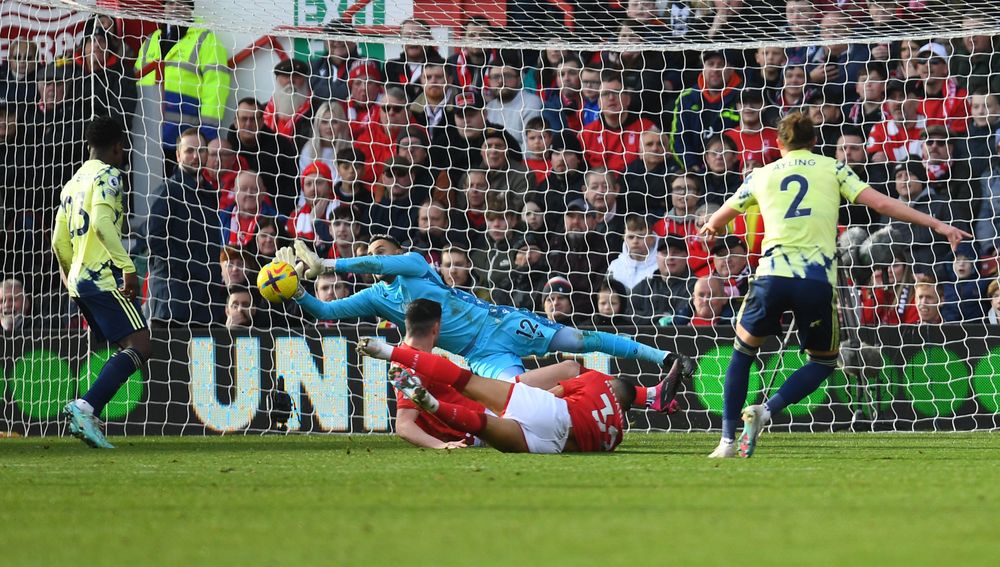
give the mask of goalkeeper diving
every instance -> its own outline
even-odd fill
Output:
[[[524,372],[523,357],[560,351],[570,353],[602,352],[613,356],[648,361],[659,365],[667,372],[678,362],[684,380],[690,379],[694,368],[693,361],[686,356],[650,347],[630,338],[598,331],[580,330],[553,322],[528,311],[488,303],[469,293],[447,286],[433,267],[418,253],[405,253],[401,244],[392,237],[377,234],[370,242],[368,256],[344,259],[323,260],[302,241],[296,241],[294,251],[287,247],[278,251],[277,259],[296,266],[296,256],[302,261],[297,267],[308,280],[328,273],[359,273],[376,275],[377,284],[346,298],[323,303],[300,287],[292,298],[307,312],[322,321],[377,316],[404,328],[407,305],[415,299],[429,299],[442,305],[442,324],[437,346],[466,358],[472,372],[481,376],[509,381]],[[651,396],[650,407],[660,412],[674,399],[672,393],[664,396]]]

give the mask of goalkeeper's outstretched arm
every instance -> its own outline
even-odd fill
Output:
[[[294,246],[295,255],[304,263],[305,270],[301,273],[308,279],[314,279],[322,274],[337,273],[353,273],[387,275],[419,276],[425,273],[429,266],[421,255],[415,253],[381,256],[377,255],[352,258],[329,260],[322,259],[301,240],[296,240]],[[279,259],[283,261],[288,261],[285,257],[289,252],[279,251]]]
[[[348,297],[327,302],[322,301],[305,291],[301,284],[293,299],[299,305],[308,313],[319,320],[336,320],[352,318],[373,317],[379,315],[375,303],[371,300],[372,288],[363,290]]]

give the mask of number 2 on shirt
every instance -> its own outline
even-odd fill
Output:
[[[798,183],[798,192],[785,215],[784,218],[788,219],[809,216],[811,213],[811,208],[799,208],[808,190],[808,182],[806,178],[798,174],[792,174],[784,178],[780,186],[780,191],[787,191],[792,183]]]

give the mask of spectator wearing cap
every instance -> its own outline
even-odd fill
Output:
[[[426,127],[431,138],[447,125],[446,108],[448,101],[453,95],[450,90],[446,73],[444,60],[439,57],[431,57],[424,62],[420,80],[422,88],[420,94],[409,107],[416,121]]]
[[[400,242],[407,242],[410,229],[417,224],[418,204],[424,202],[429,196],[429,188],[414,185],[411,164],[407,160],[394,159],[383,169],[381,182],[385,190],[382,199],[372,205],[370,210],[371,234],[388,234]]]
[[[885,118],[885,105],[886,101],[888,73],[884,62],[873,62],[859,72],[855,90],[858,100],[848,106],[845,118],[848,123],[853,124],[863,129],[866,137],[873,127]]]
[[[602,214],[581,198],[569,203],[562,217],[563,230],[550,234],[549,265],[553,271],[566,275],[576,293],[574,303],[583,313],[591,313],[593,308],[591,295],[597,288],[608,269],[610,255],[607,240],[596,229],[602,218]]]
[[[973,192],[968,159],[956,159],[955,150],[955,136],[942,125],[928,126],[924,133],[922,160],[927,173],[928,184],[931,189],[953,201],[951,208],[951,221],[972,221],[972,200],[979,196],[978,186]]]
[[[441,254],[444,249],[450,246],[468,247],[467,239],[462,228],[461,223],[456,221],[452,212],[445,204],[428,198],[421,203],[418,210],[416,225],[410,229],[409,242],[411,250],[421,253],[432,266],[441,266]]]
[[[450,107],[452,123],[432,141],[431,163],[434,168],[448,172],[448,187],[458,187],[463,174],[472,167],[482,169],[482,148],[486,130],[503,130],[499,125],[487,121],[484,109],[485,103],[481,94],[474,91],[461,93],[456,96]]]
[[[308,64],[298,59],[290,58],[280,62],[274,67],[275,91],[265,107],[263,115],[263,123],[267,128],[281,136],[291,140],[299,150],[311,136],[311,120],[313,113],[312,95],[308,77],[309,69]]]
[[[842,110],[844,101],[842,95],[836,90],[823,91],[818,89],[811,92],[805,100],[807,111],[816,128],[816,152],[829,157],[834,158],[836,154],[836,141],[843,129],[845,120]]]
[[[625,221],[624,239],[621,252],[608,266],[608,276],[619,282],[630,290],[654,273],[657,268],[656,248],[658,239],[657,235],[652,231],[646,218],[642,215],[633,213],[626,216]]]
[[[706,200],[715,203],[722,203],[742,185],[743,177],[740,172],[740,155],[733,139],[723,134],[717,134],[708,139],[705,143],[704,166],[704,181]]]
[[[522,202],[528,190],[534,187],[534,176],[520,159],[521,155],[515,141],[510,138],[505,131],[486,129],[482,149],[482,163],[487,172],[488,183],[491,190],[510,194]]]
[[[217,138],[208,143],[207,158],[201,173],[205,180],[218,194],[219,208],[224,209],[232,205],[234,201],[234,192],[236,177],[239,172],[249,168],[245,158],[237,154],[234,150],[231,143],[225,138]]]
[[[488,59],[491,55],[495,55],[495,51],[478,46],[466,45],[455,50],[452,55],[447,58],[446,69],[449,73],[449,83],[456,86],[460,91],[475,91],[481,93],[485,82],[485,70]],[[491,25],[489,21],[479,16],[472,16],[467,19],[462,26],[462,39],[466,42],[482,41],[492,37]]]
[[[548,280],[542,288],[543,306],[544,313],[548,319],[554,322],[568,325],[572,325],[576,317],[576,311],[573,301],[574,288],[566,278],[557,276]]]
[[[82,107],[80,74],[76,65],[51,63],[38,75],[38,88],[36,104],[26,116],[27,137],[34,159],[34,168],[31,180],[35,197],[31,205],[46,218],[54,212],[59,191],[86,159],[86,146],[84,136],[85,116],[89,116],[89,110]]]
[[[36,101],[37,93],[36,77],[39,61],[38,45],[33,40],[26,38],[16,38],[9,44],[6,60],[0,63],[0,99],[13,106],[16,110],[18,115],[22,115],[27,107]]]
[[[255,241],[261,218],[266,217],[274,217],[277,213],[271,201],[266,194],[264,185],[259,175],[252,171],[242,171],[237,175],[234,193],[234,204],[220,212],[222,230],[223,244],[239,248],[252,247]]]
[[[967,128],[968,108],[966,99],[968,91],[960,85],[957,79],[950,76],[948,61],[948,49],[940,43],[931,42],[922,46],[917,53],[915,61],[918,73],[923,82],[924,99],[918,112],[925,117],[927,126],[942,125],[950,132],[957,134],[964,134]]]
[[[677,99],[674,112],[674,120],[671,133],[671,151],[680,164],[689,169],[700,165],[705,148],[703,142],[707,138],[737,126],[740,118],[735,105],[744,81],[733,66],[729,64],[727,53],[720,51],[705,51],[702,55],[703,66],[696,85],[683,91]]]
[[[395,59],[388,61],[385,66],[387,86],[400,86],[406,90],[408,100],[416,100],[422,92],[422,85],[421,81],[425,62],[434,59],[442,59],[436,47],[432,45],[424,45],[416,43],[404,43],[402,53]],[[430,29],[425,22],[415,18],[407,18],[400,24],[400,35],[403,40],[419,40],[423,42],[428,42],[433,39]]]
[[[486,116],[489,121],[498,124],[514,138],[520,148],[524,146],[524,126],[532,117],[541,116],[543,104],[538,96],[524,88],[521,75],[521,63],[519,58],[509,52],[503,52],[488,66],[487,73],[492,99],[486,105]]]
[[[638,324],[654,323],[664,317],[673,318],[689,302],[695,281],[689,269],[687,255],[687,245],[684,238],[673,233],[659,240],[656,254],[657,268],[655,272],[632,289],[630,297],[632,309]]]
[[[583,65],[578,57],[563,57],[557,68],[556,81],[556,87],[549,93],[544,102],[542,116],[551,131],[557,133],[568,130],[575,134],[580,132],[583,127],[582,117],[583,99],[581,91],[581,78]]]
[[[738,126],[725,130],[724,134],[734,141],[739,162],[739,171],[746,172],[760,166],[765,165],[780,158],[780,151],[778,147],[778,134],[776,128],[764,125],[762,121],[762,114],[764,100],[760,90],[749,90],[744,92],[737,102],[737,107],[740,117]]]
[[[353,63],[360,59],[357,50],[357,44],[352,41],[329,38],[324,41],[326,50],[309,61],[309,70],[308,75],[313,96],[317,103],[330,102],[344,103],[348,97],[347,79],[350,68]],[[344,36],[352,34],[354,30],[348,25],[338,20],[334,20],[326,25],[324,32],[332,36],[337,35]]]
[[[632,93],[626,91],[621,74],[607,69],[601,76],[600,105],[601,110],[600,119],[586,125],[580,135],[580,141],[584,148],[585,159],[591,167],[602,167],[620,173],[624,172],[629,164],[641,157],[641,133],[655,127],[653,122],[630,111]]]
[[[418,126],[400,131],[395,140],[395,156],[410,161],[414,171],[415,183],[420,186],[429,187],[434,186],[437,177],[436,172],[430,165],[430,141],[426,131]]]
[[[747,293],[752,272],[748,257],[748,248],[744,240],[734,235],[730,235],[717,240],[711,249],[712,257],[712,275],[722,280],[724,293],[733,301],[734,311]]]
[[[919,113],[920,99],[914,83],[906,85],[897,81],[891,81],[887,86],[886,117],[881,123],[875,125],[868,136],[866,149],[874,163],[889,162],[897,163],[906,160],[912,155],[919,155],[922,151],[922,124]]]
[[[995,36],[982,34],[996,24],[992,17],[985,14],[970,11],[963,17],[962,30],[966,33],[957,45],[957,49],[949,59],[951,75],[956,78],[961,86],[972,92],[982,90],[993,93],[1000,93],[1000,46],[995,40]]]
[[[850,22],[847,15],[841,10],[834,9],[824,12],[820,24],[820,37],[826,44],[809,47],[806,54],[806,72],[809,84],[815,85],[827,94],[839,95],[840,100],[853,101],[855,96],[857,78],[861,70],[871,59],[868,45],[863,43],[840,43],[852,33],[849,28]]]
[[[501,276],[494,280],[495,286],[490,294],[494,303],[540,312],[543,308],[541,292],[548,279],[549,267],[547,259],[548,246],[543,234],[529,232],[513,244],[509,253],[500,257],[494,274],[506,274],[506,277]]]
[[[1000,131],[1000,93],[991,93],[985,90],[978,90],[969,96],[970,114],[966,138],[958,137],[956,145],[960,149],[959,155],[969,155],[971,175],[973,179],[979,179],[990,170],[990,161],[996,155],[995,146],[997,132]]]
[[[346,102],[345,107],[353,138],[358,140],[371,123],[378,123],[380,108],[378,102],[385,86],[382,72],[375,61],[366,59],[361,61],[349,71],[348,76],[349,97]]]
[[[945,318],[950,321],[981,322],[986,315],[988,294],[987,289],[989,281],[981,276],[978,267],[978,255],[972,243],[965,242],[959,245],[954,252],[954,259],[952,263],[952,278],[943,285],[943,293],[944,305],[941,310],[945,313]]]
[[[256,172],[260,175],[266,189],[267,194],[273,196],[276,208],[283,215],[291,214],[296,206],[299,191],[297,181],[298,176],[297,149],[291,139],[277,134],[263,125],[263,112],[257,100],[251,97],[239,100],[234,121],[228,138],[238,156],[247,163],[249,170]]]
[[[367,123],[354,132],[355,146],[365,155],[364,166],[361,175],[362,182],[368,184],[380,179],[383,167],[397,154],[397,139],[406,133],[423,129],[416,122],[406,102],[405,93],[401,87],[390,87],[378,104],[376,120]]]
[[[326,164],[320,161],[314,161],[301,174],[301,204],[288,219],[285,229],[289,237],[317,242],[317,254],[326,255],[318,249],[321,242],[328,248],[332,243],[333,239],[330,233],[329,220],[340,204],[335,199],[333,191],[332,172]]]
[[[698,277],[694,284],[690,304],[681,309],[670,322],[674,325],[709,326],[731,325],[735,316],[729,296],[725,293],[723,281],[718,278],[710,276]]]
[[[641,158],[634,161],[629,165],[622,176],[626,187],[626,205],[629,211],[645,211],[650,214],[661,215],[665,212],[664,203],[668,193],[667,185],[668,177],[679,172],[680,168],[666,150],[666,137],[657,127],[641,133]]]

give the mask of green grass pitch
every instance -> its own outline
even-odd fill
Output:
[[[0,439],[0,564],[7,565],[502,565],[996,565],[1000,554],[1000,434],[971,434],[772,434],[762,437],[757,456],[750,460],[711,461],[705,458],[718,439],[708,434],[632,434],[614,455],[504,455],[485,448],[445,452],[414,449],[389,436],[329,436],[111,439],[120,449],[95,452],[73,439]]]

